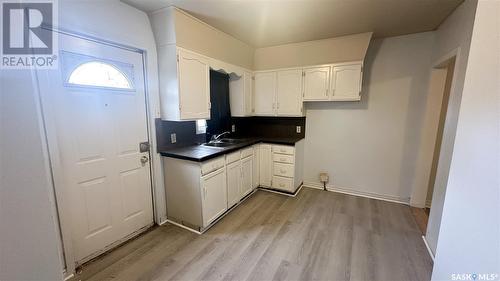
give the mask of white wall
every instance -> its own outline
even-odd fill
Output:
[[[62,264],[59,253],[60,240],[58,234],[53,192],[47,159],[46,146],[40,115],[39,99],[35,91],[36,87],[28,71],[2,71],[0,76],[1,156],[0,217],[2,224],[0,236],[0,280],[62,280]],[[148,89],[151,100],[150,105],[154,117],[159,117],[158,96],[158,81],[156,48],[149,20],[146,14],[116,0],[98,1],[59,0],[59,27],[65,30],[72,31],[135,47],[146,50],[147,56]],[[153,153],[153,162],[160,163],[154,169],[159,178],[155,183],[157,192],[163,192],[163,174],[158,154]],[[161,206],[164,196],[160,194],[155,199],[160,206],[156,215],[161,219],[165,217],[165,209]],[[151,149],[156,149],[154,142]]]
[[[318,172],[327,171],[331,176],[330,186],[340,188],[357,193],[362,193],[400,201],[408,202],[411,192],[411,182],[413,178],[418,146],[420,127],[425,108],[434,36],[432,32],[374,40],[370,45],[365,63],[362,96],[361,102],[335,102],[307,103],[306,124],[305,166],[304,182],[318,183]]]
[[[353,61],[360,61],[364,59],[366,52],[372,36],[372,32],[351,35],[325,39],[267,47],[255,49],[254,69],[259,70],[283,68],[302,66],[325,64]]]
[[[456,130],[458,116],[460,109],[461,98],[464,82],[469,50],[476,5],[477,2],[473,0],[466,1],[455,10],[436,31],[436,40],[433,49],[433,63],[437,63],[441,60],[446,58],[450,53],[459,48],[459,52],[455,63],[454,80],[450,94],[448,109],[443,134],[441,149],[435,182],[431,208],[427,229],[426,238],[431,249],[435,253],[437,244],[442,211],[448,179],[449,169],[451,161]]]
[[[500,82],[500,1],[479,1],[474,26],[464,83],[460,109],[444,204],[432,280],[450,280],[455,273],[497,274],[495,281],[500,277],[500,154]],[[476,280],[494,280],[492,279],[481,279]]]
[[[180,47],[202,54],[206,56],[249,69],[253,69],[254,49],[253,47],[229,35],[174,7],[168,7],[151,13],[150,17],[158,46],[162,46],[170,44],[174,44]]]
[[[63,271],[61,257],[56,214],[54,206],[54,198],[48,166],[45,141],[43,134],[38,101],[38,94],[34,92],[31,73],[27,70],[6,71],[0,70],[0,204],[0,280],[61,280]]]

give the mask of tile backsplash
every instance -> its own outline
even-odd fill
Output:
[[[155,120],[157,139],[157,146],[159,151],[174,148],[190,145],[198,143],[204,143],[206,138],[205,134],[196,134],[196,121],[167,121],[159,119]],[[174,143],[171,142],[171,134],[176,134],[176,142]]]
[[[305,131],[306,117],[233,117],[231,121],[236,130],[235,135],[242,137],[305,137]],[[297,126],[300,126],[300,133],[297,133]]]
[[[231,117],[231,124],[235,126],[236,131],[229,136],[232,137],[278,137],[282,138],[295,137],[305,137],[305,127],[306,121],[305,117]],[[157,142],[157,146],[159,151],[191,145],[198,144],[206,142],[206,134],[196,134],[196,121],[167,121],[156,118]],[[171,143],[171,134],[176,134],[176,143]],[[297,134],[297,126],[300,126],[300,132]]]

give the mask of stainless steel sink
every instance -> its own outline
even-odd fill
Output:
[[[233,146],[235,145],[235,143],[225,142],[211,142],[203,144],[203,146],[216,147],[221,148]]]
[[[225,143],[229,143],[236,144],[241,143],[247,141],[246,139],[242,139],[226,138],[222,138],[224,139],[220,139],[219,142]]]

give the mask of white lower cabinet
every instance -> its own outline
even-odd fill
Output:
[[[259,149],[260,145],[258,144],[254,145],[253,148],[253,189],[257,188],[259,185],[259,180],[260,182],[259,175],[259,170],[260,154]]]
[[[238,159],[238,161],[228,164],[226,169],[227,173],[227,208],[229,208],[236,204],[240,199],[241,173],[241,163]]]
[[[261,144],[259,148],[260,159],[259,162],[259,185],[265,187],[271,187],[272,175],[272,156],[271,145],[267,144]]]
[[[208,226],[211,223],[227,210],[226,189],[226,173],[224,168],[222,168],[205,176],[201,177],[202,197],[202,202],[203,224],[204,227]]]
[[[167,217],[169,221],[182,225],[200,232],[205,230],[221,216],[259,186],[294,193],[302,183],[303,155],[303,149],[304,141],[302,140],[293,145],[278,145],[263,143],[249,147],[203,162],[198,162],[168,157],[163,157],[167,206]]]
[[[241,160],[241,184],[240,195],[242,198],[249,194],[253,189],[253,155],[251,155]]]

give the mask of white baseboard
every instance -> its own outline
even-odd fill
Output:
[[[351,195],[363,197],[373,199],[385,201],[402,204],[409,205],[409,200],[401,198],[394,196],[384,195],[375,193],[367,192],[360,191],[349,188],[345,188],[330,186],[327,185],[327,190],[333,192],[341,193]],[[304,182],[304,186],[306,187],[323,190],[323,185],[318,183],[310,182]]]
[[[296,197],[299,193],[304,185],[302,184],[296,191],[296,192],[292,194],[284,192],[281,192],[277,190],[270,189],[263,187],[258,187],[258,190],[261,190],[267,192],[278,194],[291,197]]]
[[[424,235],[422,235],[422,238],[426,247],[431,258],[434,263],[434,260],[435,258],[433,253]]]

